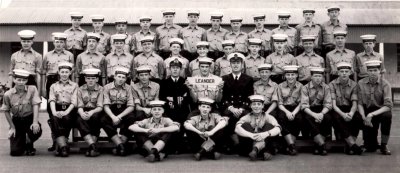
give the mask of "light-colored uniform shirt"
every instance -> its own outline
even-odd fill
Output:
[[[97,84],[95,84],[94,88],[89,89],[86,83],[79,88],[78,93],[77,100],[78,98],[78,108],[93,108],[99,107],[103,108],[103,87]]]
[[[67,50],[75,49],[76,50],[82,50],[86,47],[87,41],[87,32],[83,29],[80,27],[76,29],[72,27],[64,31],[65,34],[67,34],[66,47]]]
[[[393,103],[392,98],[391,87],[390,83],[386,80],[381,78],[375,83],[373,83],[369,81],[369,77],[368,77],[361,79],[358,83],[357,89],[358,91],[358,104],[364,106],[368,107],[366,108],[373,107],[377,107],[379,108],[385,106],[389,107],[391,110],[393,107]]]
[[[134,98],[134,100],[135,104],[139,104],[143,107],[149,107],[150,100],[151,101],[160,99],[159,98],[160,85],[154,82],[150,81],[149,80],[149,84],[146,86],[142,86],[144,85],[140,82],[136,83],[132,85],[132,93],[136,93],[132,95],[136,96]]]
[[[283,54],[281,54],[277,52],[275,52],[271,54],[266,57],[265,63],[270,64],[272,64],[272,75],[279,74],[284,74],[284,72],[283,67],[289,65],[296,65],[296,61],[293,55],[290,54],[283,51]]]
[[[302,87],[301,102],[301,110],[303,110],[307,108],[318,106],[323,106],[323,107],[328,109],[332,109],[332,103],[331,92],[329,87],[327,84],[323,83],[319,86],[314,85],[313,82],[309,82],[308,84]]]
[[[193,60],[189,63],[189,75],[187,76],[195,76],[200,75],[199,59],[198,61],[198,59],[200,58],[197,58]],[[213,61],[212,64],[210,66],[210,73],[213,74],[215,70],[215,65]]]
[[[322,24],[321,25],[323,39],[322,42],[323,45],[334,45],[334,34],[333,36],[334,31],[347,31],[347,25],[339,21],[335,24],[333,23],[329,20],[330,21],[325,22]]]
[[[134,44],[132,35],[131,35],[127,33],[124,34],[127,35],[127,36],[124,43],[125,43],[123,47],[124,51],[127,53],[131,53]],[[114,39],[112,38],[110,38],[111,50],[111,52],[114,52],[115,48],[116,49],[114,45]]]
[[[276,128],[269,131],[272,134],[278,134],[280,133],[280,129],[281,128],[277,121],[273,116],[266,114],[260,116],[256,116],[252,113],[249,113],[244,116],[237,122],[236,126],[241,125],[245,123],[249,123],[251,126],[251,127],[255,129],[254,132],[256,133],[261,132],[263,131],[261,131],[265,124],[268,123],[274,126],[275,127],[279,127],[279,128]]]
[[[92,53],[88,51],[82,52],[84,53],[79,54],[76,60],[76,76],[78,76],[83,73],[82,72],[83,70],[91,68],[99,69],[101,71],[101,75],[102,77],[106,77],[106,70],[107,70],[105,61],[105,57],[102,53],[95,51],[97,52]]]
[[[278,94],[277,89],[278,91],[278,85],[274,82],[270,80],[268,82],[266,85],[265,85],[261,80],[257,81],[253,84],[254,92],[255,95],[260,95],[264,96],[265,100],[263,104],[268,105],[272,104],[273,101],[277,102],[278,100]]]
[[[260,77],[260,75],[258,70],[258,66],[262,64],[264,64],[265,60],[266,59],[260,56],[259,56],[255,58],[250,55],[248,55],[245,60],[245,73],[250,76],[254,78],[255,79],[259,79]]]
[[[212,30],[212,28],[208,29],[206,32],[206,41],[209,42],[210,47],[209,48],[210,51],[223,51],[222,42],[224,41],[224,37],[229,31],[221,27],[216,31]]]
[[[227,75],[231,73],[232,73],[232,69],[230,63],[230,61],[228,61],[227,56],[228,55],[224,55],[224,56],[217,59],[215,63],[215,73],[216,75],[221,77],[225,75]]]
[[[315,47],[316,48],[321,48],[322,40],[322,30],[320,25],[313,22],[309,24],[305,23],[300,24],[295,27],[297,31],[295,43],[295,45],[301,46],[302,47],[303,45],[301,37],[307,35],[312,35],[316,36],[314,43]]]
[[[143,53],[140,54],[135,57],[133,61],[134,61],[134,65],[135,67],[139,67],[143,65],[146,65],[150,67],[151,69],[150,76],[153,78],[159,79],[163,79],[164,75],[164,62],[162,58],[154,52],[152,52],[148,57]],[[136,68],[134,73],[135,75],[136,73]]]
[[[73,104],[76,108],[77,104],[77,95],[79,87],[78,84],[70,80],[65,83],[65,84],[60,81],[57,82],[51,85],[49,94],[49,98],[48,102],[54,102],[57,104],[62,105],[66,105]]]
[[[99,32],[101,33],[97,33],[100,35],[100,39],[97,46],[97,51],[103,54],[104,55],[108,52],[109,52],[111,48],[111,44],[110,41],[111,37],[110,34],[107,33],[103,31]],[[95,32],[90,32],[93,33]]]
[[[121,87],[116,87],[114,82],[111,82],[103,87],[103,93],[104,97],[103,98],[103,105],[114,105],[114,104],[130,106],[134,107],[134,101],[131,86],[127,84],[125,84]]]
[[[31,49],[27,52],[22,51],[24,50],[20,50],[12,54],[11,59],[10,70],[9,75],[12,75],[14,69],[22,69],[28,71],[32,74],[41,74],[42,72],[42,55],[32,49]]]
[[[134,76],[135,78],[134,73],[135,67],[134,65],[133,56],[130,54],[124,51],[123,53],[119,54],[115,51],[112,51],[111,53],[107,55],[105,59],[107,71],[106,70],[107,76],[108,77],[110,77],[114,75],[115,69],[116,67],[121,66],[130,69],[132,79]]]
[[[166,117],[162,117],[157,121],[155,118],[151,117],[140,121],[136,121],[135,124],[136,124],[140,127],[146,129],[157,128],[162,128],[166,127],[175,126],[180,127],[180,124],[177,122],[172,121],[170,118]]]
[[[17,92],[17,90],[15,87],[10,89],[11,90],[6,91],[3,97],[3,104],[0,110],[4,111],[8,111],[10,112],[12,117],[25,117],[31,115],[33,112],[33,105],[38,105],[41,103],[41,99],[39,95],[39,93],[35,86],[25,86],[24,90],[21,92]]]
[[[141,44],[140,40],[146,36],[151,36],[155,37],[155,33],[149,30],[149,31],[145,33],[143,32],[145,31],[141,30],[132,35],[133,43],[132,50],[135,52],[142,52],[143,50],[143,48]],[[155,45],[155,39],[153,44]]]
[[[292,88],[289,86],[287,81],[285,81],[278,85],[278,103],[279,105],[288,106],[296,106],[300,104],[301,98],[301,92],[303,85],[299,82],[296,81],[295,85]]]
[[[186,50],[192,53],[197,52],[197,48],[196,46],[197,42],[204,41],[206,40],[206,30],[198,26],[193,27],[189,26],[188,26],[181,29],[180,30],[178,36],[184,40],[184,47],[183,45],[184,50]]]
[[[249,38],[257,38],[262,40],[262,46],[261,50],[271,50],[271,41],[272,31],[264,28],[261,30],[259,30],[255,29],[248,34]]]
[[[58,63],[63,62],[69,62],[73,64],[74,64],[74,57],[72,53],[66,50],[63,50],[60,52],[59,53],[54,50],[50,51],[51,52],[46,53],[43,59],[43,66],[42,64],[43,70],[43,74],[49,75],[53,75],[58,74]]]
[[[288,36],[287,41],[287,51],[289,52],[293,52],[296,45],[294,44],[297,42],[295,42],[297,31],[295,28],[287,26],[289,27],[287,28],[283,28],[279,26],[279,27],[276,28],[272,30],[272,35],[277,34],[286,34]]]
[[[346,62],[352,65],[352,70],[354,73],[355,65],[355,56],[356,56],[354,51],[347,49],[340,50],[336,49],[334,49],[326,55],[326,62],[327,64],[326,71],[330,73],[331,74],[337,75],[338,73],[337,68],[337,64],[340,62]]]
[[[383,59],[382,55],[377,52],[373,52],[369,54],[364,51],[365,52],[358,53],[356,56],[356,71],[359,77],[368,77],[367,68],[365,64],[365,62],[372,60],[378,60],[384,62],[384,57]],[[384,64],[385,63],[381,63],[381,73],[385,73],[386,71]]]
[[[217,126],[219,122],[223,121],[227,121],[227,117],[223,117],[217,113],[209,113],[205,118],[200,114],[201,115],[197,115],[190,117],[187,121],[186,119],[186,123],[188,123],[192,125],[198,130],[202,132],[209,131],[210,131],[213,129]]]
[[[357,101],[358,99],[357,87],[357,83],[354,81],[350,79],[345,84],[341,84],[340,79],[338,78],[329,83],[329,88],[330,86],[332,100],[336,100],[336,105],[339,106],[352,106],[352,101]]]
[[[224,40],[230,40],[234,41],[235,45],[235,51],[240,52],[247,53],[248,51],[248,37],[247,33],[243,32],[242,31],[237,34],[231,31],[231,32],[226,33],[225,37],[224,35]]]
[[[310,81],[311,79],[311,73],[310,68],[313,67],[320,67],[324,68],[325,67],[325,63],[323,58],[320,56],[314,53],[308,54],[305,52],[300,55],[296,57],[295,56],[296,62],[295,64],[299,66],[298,72],[299,74],[299,81]]]
[[[157,38],[156,44],[157,42],[156,49],[159,50],[165,50],[169,51],[170,46],[169,41],[172,38],[177,38],[179,33],[179,31],[182,27],[178,25],[174,24],[170,27],[168,27],[164,24],[156,28],[156,40]]]
[[[217,100],[218,95],[217,94],[218,90],[219,90],[217,85],[199,84],[193,84],[193,88],[192,89],[194,93],[197,93],[197,98],[201,98],[206,97],[215,100]],[[220,78],[221,82],[223,82],[221,78],[218,76],[212,75],[214,74],[208,74],[210,75],[206,78]],[[200,74],[194,77],[198,77],[201,78]],[[221,94],[223,93],[218,93]]]

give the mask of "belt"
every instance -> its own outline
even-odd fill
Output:
[[[71,103],[63,103],[59,104],[59,103],[56,105],[61,106],[62,109],[67,109],[67,106],[68,108]]]

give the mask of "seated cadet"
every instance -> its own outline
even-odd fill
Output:
[[[188,119],[184,124],[187,131],[186,133],[189,141],[192,148],[193,152],[196,152],[194,156],[197,161],[201,160],[203,156],[207,154],[212,155],[211,157],[216,160],[220,158],[221,154],[219,153],[221,149],[221,143],[223,139],[223,129],[227,124],[227,117],[222,117],[217,113],[211,113],[211,106],[214,102],[214,100],[207,98],[199,98],[199,104],[198,109],[201,111]]]
[[[249,97],[251,102],[250,106],[252,110],[251,112],[244,116],[238,121],[236,125],[235,132],[240,136],[239,140],[240,150],[239,154],[244,156],[247,154],[252,161],[258,159],[259,154],[263,152],[263,160],[270,160],[272,157],[270,150],[274,150],[269,145],[271,137],[277,136],[281,132],[281,128],[274,117],[268,114],[263,111],[264,105],[265,97],[261,95],[253,95]]]
[[[51,117],[53,117],[54,125],[54,131],[56,139],[57,146],[55,152],[55,156],[67,157],[69,154],[69,148],[67,145],[67,139],[75,121],[76,116],[77,98],[77,94],[79,87],[77,83],[70,81],[70,75],[72,74],[73,64],[68,62],[62,62],[58,64],[58,73],[60,78],[59,81],[51,85],[49,95],[49,99],[50,107],[47,109],[51,109]]]
[[[224,54],[223,56],[218,58],[215,62],[215,75],[222,77],[222,76],[230,74],[232,71],[232,67],[231,69],[230,63],[227,56],[234,52],[234,45],[235,45],[234,41],[230,40],[224,40],[222,43]]]
[[[284,66],[283,69],[285,73],[285,77],[286,81],[278,85],[277,96],[278,94],[278,104],[279,110],[276,117],[279,123],[282,127],[282,131],[281,133],[284,138],[287,145],[286,150],[287,154],[292,155],[296,155],[297,153],[295,142],[301,130],[303,130],[303,116],[300,110],[300,106],[301,92],[303,85],[297,81],[298,73],[298,66],[288,65],[290,66]],[[303,137],[305,135],[302,133]]]
[[[261,64],[259,65],[258,66],[258,70],[260,74],[261,79],[255,82],[253,86],[254,92],[254,94],[258,95],[262,95],[266,98],[263,100],[265,100],[264,104],[265,104],[264,108],[267,114],[273,115],[273,116],[277,115],[275,110],[277,106],[278,98],[277,92],[278,86],[276,83],[271,80],[270,80],[272,65],[270,64]]]
[[[39,122],[39,115],[38,111],[41,100],[39,96],[39,93],[35,86],[26,85],[30,74],[27,70],[15,69],[13,71],[13,81],[16,85],[4,94],[3,100],[3,104],[0,110],[4,111],[7,120],[10,127],[8,133],[10,141],[10,156],[20,156],[24,154],[31,156],[35,155],[36,151],[33,144],[42,134],[41,126]]]
[[[376,35],[367,34],[369,35],[364,35],[360,36],[363,41],[363,43],[364,51],[356,55],[355,65],[355,69],[358,75],[357,79],[360,80],[363,78],[368,77],[367,69],[365,63],[367,61],[374,60],[378,60],[384,62],[384,61],[383,56],[379,53],[374,51],[374,48],[377,42],[376,39]],[[382,62],[380,72],[381,70],[381,74],[385,74],[386,70],[384,66],[384,63],[383,64]]]
[[[339,77],[333,80],[329,85],[331,91],[332,101],[332,110],[330,114],[335,132],[339,132],[340,136],[347,142],[346,153],[350,155],[355,154],[362,154],[362,150],[356,143],[357,137],[360,130],[362,126],[362,120],[361,116],[357,112],[357,83],[350,79],[352,64],[345,62],[340,62],[336,64],[338,72]],[[338,136],[336,136],[336,139],[341,138]]]
[[[249,44],[248,48],[250,53],[249,54],[246,58],[245,61],[244,65],[245,67],[245,73],[250,76],[256,81],[260,79],[260,75],[257,69],[258,65],[262,64],[265,62],[265,58],[259,55],[259,53],[262,43],[262,39],[252,38],[248,40]]]
[[[125,83],[129,74],[129,69],[124,67],[116,67],[114,74],[114,81],[104,86],[103,91],[103,99],[104,111],[107,115],[101,117],[101,121],[102,127],[108,136],[116,146],[114,154],[121,156],[125,156],[126,154],[125,144],[127,143],[129,139],[132,135],[128,129],[128,127],[134,123],[135,117],[133,113],[134,107],[134,101],[131,86]],[[118,127],[120,127],[119,136],[117,130]]]
[[[271,54],[266,58],[265,63],[273,65],[272,66],[272,72],[270,78],[275,83],[279,84],[285,81],[284,76],[284,72],[283,67],[287,65],[292,65],[296,64],[294,56],[286,51],[287,43],[288,36],[285,34],[275,34],[271,37],[273,37],[273,43],[275,52]]]
[[[77,127],[79,129],[80,133],[83,138],[87,143],[89,147],[88,151],[86,152],[86,156],[96,157],[100,154],[97,149],[96,143],[98,138],[100,134],[100,117],[103,116],[103,88],[97,83],[101,72],[99,69],[91,68],[83,70],[86,83],[79,88],[77,98],[78,102],[78,106]]]
[[[134,97],[134,101],[136,110],[135,114],[136,118],[136,121],[139,121],[151,116],[150,112],[151,110],[151,106],[150,108],[149,102],[154,100],[158,100],[159,98],[160,85],[156,82],[150,81],[151,68],[150,67],[146,65],[142,65],[136,69],[139,81],[131,86],[132,92]]]
[[[212,59],[206,56],[209,50],[209,43],[204,41],[201,41],[196,44],[197,49],[197,53],[200,55],[197,58],[189,62],[189,72],[188,76],[192,77],[195,76],[200,75],[200,70],[201,72],[199,65],[200,64],[199,61],[200,58],[207,58],[211,60],[211,64],[210,69],[209,68],[211,74],[214,74],[214,71],[215,65]]]
[[[140,121],[136,121],[134,124],[129,127],[129,131],[130,130],[135,133],[135,136],[138,146],[146,150],[147,154],[146,153],[148,162],[160,161],[164,158],[165,154],[161,153],[169,141],[171,134],[178,131],[180,126],[179,123],[172,121],[170,118],[164,117],[163,118],[164,112],[165,101],[155,100],[149,103],[151,110],[151,117],[144,119]]]
[[[164,60],[165,72],[166,75],[165,76],[166,80],[169,76],[171,76],[170,66],[169,66],[171,62],[177,59],[182,63],[182,66],[180,72],[180,77],[185,78],[188,76],[189,72],[189,63],[188,59],[184,57],[180,54],[183,44],[184,43],[182,39],[178,38],[173,38],[169,40],[169,41],[171,53],[170,57]]]
[[[392,120],[392,113],[393,103],[392,99],[391,86],[389,82],[381,77],[381,71],[380,71],[382,63],[381,61],[374,60],[366,62],[368,77],[363,79],[358,82],[358,110],[362,117],[364,121],[363,135],[364,143],[367,152],[375,152],[378,146],[378,142],[377,140],[379,125],[381,129],[381,141],[380,150],[382,154],[386,155],[390,155],[391,153],[387,146],[390,137],[390,133]]]
[[[301,100],[301,109],[304,113],[304,120],[307,128],[310,132],[316,144],[314,154],[327,155],[327,151],[325,142],[325,138],[332,135],[328,133],[331,132],[331,118],[328,113],[332,108],[332,102],[331,93],[328,85],[323,82],[324,72],[324,68],[318,67],[314,67],[310,69],[311,73],[311,81],[306,85],[302,87]]]

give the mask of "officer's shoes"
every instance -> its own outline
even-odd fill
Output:
[[[356,144],[353,144],[350,148],[350,152],[351,150],[353,154],[357,155],[361,155],[363,153],[363,149]]]
[[[258,153],[257,148],[254,147],[253,149],[248,155],[251,161],[253,161],[257,160]]]
[[[391,155],[391,151],[388,149],[387,145],[382,144],[380,148],[381,153],[384,155]]]
[[[118,144],[120,145],[117,145],[115,154],[119,156],[126,156],[126,152],[125,148],[123,144]]]
[[[50,146],[47,150],[50,152],[52,152],[56,150],[56,144],[57,143],[53,142],[52,146]]]
[[[272,154],[268,153],[269,152],[264,152],[263,155],[263,160],[266,161],[273,159],[272,158]]]
[[[288,154],[292,156],[298,155],[297,154],[296,146],[294,144],[290,144],[287,149]]]

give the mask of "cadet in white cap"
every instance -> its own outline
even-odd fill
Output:
[[[5,116],[10,128],[9,127],[8,133],[10,141],[10,156],[20,156],[25,154],[29,156],[35,155],[36,151],[33,144],[42,134],[41,125],[39,122],[39,107],[41,100],[39,93],[36,87],[27,85],[28,79],[30,72],[25,70],[19,69],[14,69],[12,73],[13,73],[13,79],[15,86],[9,90],[5,92],[3,98],[3,102],[2,106],[0,110],[4,111]]]
[[[285,52],[285,48],[287,45],[287,35],[285,34],[275,34],[272,36],[273,40],[274,52],[272,53],[266,58],[265,63],[273,65],[272,66],[272,72],[270,77],[272,81],[273,81],[278,84],[279,84],[284,81],[285,81],[284,76],[284,72],[283,67],[288,65],[292,65],[296,64],[294,56],[286,51]]]
[[[207,153],[211,153],[211,158],[217,160],[221,157],[220,153],[222,148],[223,133],[224,133],[223,129],[227,124],[227,117],[223,117],[217,113],[211,113],[213,101],[215,100],[208,98],[199,98],[199,104],[198,109],[201,110],[193,116],[189,118],[185,121],[184,125],[187,131],[187,136],[190,142],[190,145],[192,149],[192,152],[195,152],[194,156],[197,161],[200,161]]]
[[[322,30],[320,25],[319,24],[314,22],[313,17],[314,19],[315,10],[311,8],[305,8],[307,9],[303,9],[303,13],[304,23],[299,24],[295,27],[297,31],[296,38],[295,42],[296,41],[295,45],[297,45],[297,55],[303,54],[304,50],[302,41],[301,37],[308,35],[315,35],[316,37],[314,42],[315,46],[314,51],[319,55],[321,55],[322,34]]]
[[[110,52],[111,48],[110,38],[110,34],[107,33],[103,31],[104,22],[105,18],[104,15],[100,15],[96,14],[97,15],[91,15],[90,17],[92,21],[93,31],[88,33],[95,33],[99,34],[100,38],[100,39],[97,46],[97,51],[101,53],[105,56]]]
[[[271,150],[275,150],[270,146],[273,141],[273,137],[277,136],[281,132],[281,128],[276,119],[272,116],[264,112],[264,102],[265,97],[261,95],[253,95],[249,97],[250,101],[251,112],[240,118],[240,119],[236,124],[235,132],[240,136],[239,140],[240,142],[239,155],[244,156],[249,156],[250,160],[254,161],[258,159],[261,154],[262,160],[269,160],[272,158],[272,154]],[[252,123],[256,121],[258,123]]]
[[[128,25],[128,21],[126,19],[122,18],[116,18],[114,24],[115,22],[116,33],[114,34],[120,34],[125,35],[123,50],[127,53],[128,53],[132,54],[133,48],[133,39],[132,35],[127,32]],[[115,41],[113,37],[112,36],[110,40],[111,48],[111,52],[112,52],[116,49],[114,43]]]
[[[297,36],[297,30],[294,28],[289,26],[289,22],[290,16],[291,18],[290,12],[280,11],[282,12],[278,12],[278,19],[279,25],[277,28],[273,29],[271,35],[278,34],[285,34],[288,36],[287,39],[287,45],[285,49],[287,52],[295,56],[297,55],[295,51],[297,46],[295,40]]]
[[[263,64],[265,62],[265,58],[259,55],[259,51],[261,47],[262,43],[262,41],[261,39],[253,38],[251,39],[249,39],[248,42],[249,55],[246,57],[244,65],[245,65],[244,70],[245,68],[245,73],[250,76],[256,81],[260,79],[260,76],[258,71],[257,68],[259,64]]]
[[[126,148],[126,144],[134,134],[127,128],[135,122],[135,117],[133,113],[134,109],[134,98],[138,97],[133,95],[131,86],[126,83],[129,75],[130,71],[129,69],[122,66],[116,66],[114,73],[114,81],[104,86],[103,91],[103,99],[104,111],[106,115],[101,117],[101,124],[103,129],[106,133],[109,138],[116,146],[114,152],[115,155],[124,156],[127,154]],[[120,127],[119,134],[118,131],[118,127]]]
[[[271,53],[271,39],[272,31],[264,27],[265,23],[265,14],[254,14],[253,17],[255,25],[255,29],[248,34],[249,38],[257,38],[262,40],[262,45],[260,51],[260,55],[265,58],[266,57]]]
[[[387,146],[390,136],[391,127],[392,119],[392,113],[393,103],[390,83],[381,76],[381,68],[382,62],[377,60],[366,61],[365,64],[367,68],[368,77],[361,79],[358,83],[358,111],[361,115],[364,121],[363,136],[364,142],[364,146],[367,152],[375,152],[379,145],[377,140],[379,125],[381,130],[381,139],[380,150],[382,154],[386,155],[390,155],[391,153]]]
[[[358,76],[357,79],[360,80],[363,78],[368,77],[367,69],[365,63],[366,62],[372,60],[378,60],[384,62],[383,56],[379,53],[374,51],[374,48],[377,42],[376,41],[376,35],[369,34],[360,36],[363,42],[364,51],[357,54],[356,57],[356,62],[355,69]],[[386,70],[383,62],[380,67],[381,67],[380,71],[382,74],[382,78]]]
[[[211,26],[206,32],[206,41],[210,43],[210,50],[208,54],[209,57],[215,60],[223,56],[224,55],[222,42],[224,41],[224,37],[227,32],[228,34],[228,30],[223,28],[221,25],[223,16],[223,12],[215,11],[217,12],[212,12],[210,15],[210,20]]]
[[[143,48],[142,46],[141,39],[147,36],[151,36],[155,38],[156,37],[155,32],[151,31],[150,27],[151,25],[152,17],[148,16],[141,16],[139,19],[141,29],[139,31],[132,35],[132,39],[133,45],[132,50],[133,48],[133,55],[138,55],[143,52]],[[153,39],[153,46],[155,43],[155,39]]]
[[[56,141],[56,145],[55,156],[68,157],[69,153],[69,148],[67,142],[67,138],[71,130],[75,123],[75,118],[77,106],[77,99],[78,85],[70,80],[70,75],[72,74],[73,64],[69,62],[59,62],[58,67],[59,81],[51,85],[49,95],[48,101],[50,105],[47,109],[51,109],[51,113],[49,115],[54,122],[54,132]]]
[[[169,39],[173,38],[177,38],[179,34],[179,31],[182,27],[178,25],[174,24],[175,12],[175,10],[169,9],[170,10],[165,10],[161,13],[163,13],[164,24],[156,28],[156,41],[155,50],[157,50],[159,55],[164,59],[165,59],[169,57],[171,53],[169,49]]]
[[[146,153],[145,156],[149,162],[162,161],[165,157],[165,149],[169,144],[171,137],[172,133],[179,131],[180,126],[179,123],[172,121],[170,118],[164,117],[165,109],[164,110],[165,101],[155,100],[154,101],[150,101],[149,105],[151,108],[151,115],[147,118],[140,121],[136,121],[134,124],[129,127],[129,131],[130,130],[135,133],[135,136],[138,146],[139,147],[144,149]]]
[[[196,44],[197,49],[197,53],[199,56],[195,59],[189,62],[189,75],[187,76],[191,76],[191,77],[199,75],[200,73],[199,59],[202,58],[209,59],[211,62],[211,64],[209,68],[210,69],[210,73],[213,74],[215,70],[215,65],[212,58],[207,57],[207,54],[209,50],[209,43],[205,41],[201,41]]]
[[[146,36],[141,39],[141,43],[143,48],[143,53],[142,53],[138,55],[134,58],[134,65],[135,67],[139,67],[143,65],[147,65],[147,66],[151,67],[150,78],[152,80],[158,83],[164,78],[164,72],[165,72],[163,59],[158,55],[155,53],[154,48],[154,39],[156,39],[152,36]],[[136,74],[136,72],[133,73]]]
[[[85,30],[81,28],[81,21],[83,17],[83,14],[79,12],[70,12],[72,27],[64,31],[64,33],[68,35],[67,36],[66,49],[71,52],[74,56],[74,60],[76,60],[77,56],[85,50],[87,41],[86,36],[87,32]]]
[[[232,16],[230,20],[231,26],[231,31],[230,31],[224,35],[224,40],[233,40],[235,43],[235,52],[239,52],[246,56],[247,56],[248,52],[248,34],[242,31],[241,29],[243,18],[235,16],[233,18]]]
[[[182,39],[178,38],[173,38],[169,40],[171,53],[171,56],[164,60],[165,72],[165,78],[169,78],[167,77],[171,76],[170,63],[176,59],[178,59],[182,64],[182,66],[179,73],[180,73],[180,77],[185,78],[186,78],[189,73],[189,60],[181,55],[180,53],[183,46],[184,41]]]
[[[312,67],[310,69],[312,77],[311,78],[312,80],[302,88],[301,99],[301,109],[304,113],[304,119],[306,127],[310,130],[311,136],[315,143],[315,147],[314,154],[319,155],[327,155],[327,152],[325,140],[326,138],[331,136],[331,127],[332,129],[331,121],[331,117],[328,113],[332,108],[332,101],[331,92],[328,85],[323,82],[324,74],[324,68],[320,67]]]
[[[335,49],[334,37],[333,33],[338,30],[345,31],[347,31],[347,25],[339,21],[338,16],[339,18],[340,12],[340,7],[336,6],[332,6],[327,8],[328,13],[326,14],[331,18],[327,21],[321,24],[322,34],[322,57],[326,58],[326,54]]]
[[[230,74],[232,71],[232,69],[230,65],[230,61],[228,60],[228,56],[235,51],[234,47],[235,45],[234,41],[230,40],[224,40],[223,42],[222,40],[223,53],[224,53],[222,57],[218,58],[215,62],[215,75],[222,77],[222,76]]]

